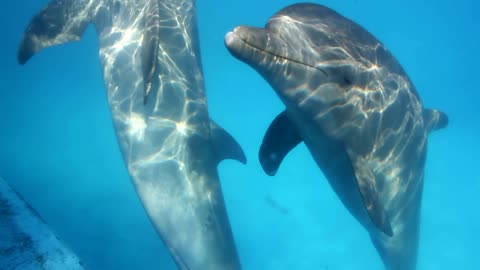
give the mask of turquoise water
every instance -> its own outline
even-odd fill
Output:
[[[107,103],[98,56],[96,35],[93,28],[89,29],[81,42],[68,44],[43,51],[22,68],[16,62],[16,52],[24,29],[31,18],[47,1],[4,1],[0,23],[3,28],[0,56],[0,173],[44,218],[65,242],[71,246],[90,269],[175,269],[173,263],[147,218],[130,182],[118,148]],[[270,87],[254,70],[230,56],[222,43],[225,33],[238,25],[263,26],[272,13],[295,1],[210,1],[197,2],[203,63],[211,117],[236,137],[246,152],[249,163],[245,166],[233,161],[225,161],[220,166],[220,176],[235,239],[244,269],[280,270],[285,269],[382,269],[382,264],[366,233],[347,212],[329,186],[302,144],[288,155],[275,178],[264,174],[256,157],[264,133],[273,118],[283,110],[283,106]],[[480,162],[480,124],[478,109],[479,93],[477,84],[480,41],[480,18],[474,14],[480,7],[474,0],[446,1],[372,1],[347,0],[316,2],[331,7],[362,25],[384,42],[406,69],[421,95],[425,107],[437,108],[447,113],[450,119],[449,127],[430,135],[423,203],[418,269],[478,269],[480,218],[480,177],[477,173]]]

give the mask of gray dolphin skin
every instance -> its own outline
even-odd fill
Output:
[[[219,162],[227,158],[235,159],[245,163],[246,159],[242,149],[230,135],[209,118],[200,56],[195,4],[192,0],[135,0],[126,1],[104,0],[54,0],[33,18],[25,33],[18,54],[19,63],[24,64],[37,52],[49,46],[79,40],[90,22],[94,25],[99,38],[99,51],[107,94],[118,141],[132,181],[151,221],[180,269],[199,270],[236,270],[241,268],[223,198],[217,168]]]
[[[0,265],[1,269],[10,269],[55,270],[61,269],[70,270],[84,270],[86,269],[79,259],[52,231],[32,207],[20,197],[8,184],[4,179],[0,178]]]
[[[416,268],[421,200],[427,147],[427,136],[430,131],[445,127],[448,122],[447,116],[439,111],[423,108],[418,93],[402,67],[384,45],[362,27],[332,10],[320,5],[304,3],[286,7],[270,18],[265,28],[237,27],[225,37],[226,46],[233,56],[253,67],[272,87],[287,108],[272,123],[267,131],[260,149],[259,157],[266,174],[274,175],[286,154],[299,143],[303,141],[341,201],[349,211],[367,230],[387,269],[392,270],[411,270]]]

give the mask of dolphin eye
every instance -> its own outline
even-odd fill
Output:
[[[341,77],[338,78],[338,85],[342,88],[346,90],[346,89],[350,89],[353,85],[353,77],[350,76],[345,74],[342,74]]]
[[[356,76],[355,75],[354,71],[347,69],[342,69],[338,74],[337,81],[339,85],[340,86],[344,88],[348,88],[352,87],[355,83]]]

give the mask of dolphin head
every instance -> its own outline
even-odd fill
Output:
[[[241,26],[228,33],[225,38],[225,44],[232,55],[257,70],[271,85],[290,111],[295,110],[318,120],[324,119],[325,131],[345,133],[343,124],[355,122],[360,125],[365,111],[383,107],[386,100],[382,100],[383,89],[392,89],[406,83],[398,78],[405,78],[402,68],[394,61],[392,56],[377,39],[360,26],[330,9],[317,4],[295,4],[281,10],[270,18],[264,29]],[[397,76],[385,75],[393,71]],[[388,70],[381,68],[388,65]]]

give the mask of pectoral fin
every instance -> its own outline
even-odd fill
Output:
[[[212,119],[210,122],[211,135],[212,139],[211,140],[219,162],[225,159],[231,159],[236,160],[244,164],[247,162],[246,157],[241,147],[238,143],[232,136],[216,123]]]
[[[348,153],[352,162],[358,187],[365,207],[370,218],[373,223],[377,228],[388,236],[393,236],[393,232],[389,216],[385,209],[378,192],[376,186],[375,176],[369,167],[366,160],[362,157],[352,153]]]
[[[293,123],[289,119],[285,111],[277,116],[270,125],[265,134],[259,153],[259,159],[263,169],[264,169],[265,173],[271,176],[275,175],[281,163],[287,154],[297,145],[302,141],[302,139]]]
[[[448,116],[444,113],[434,109],[424,109],[423,112],[423,118],[425,127],[428,131],[429,132],[444,128],[448,125]]]
[[[61,0],[55,0],[51,2],[33,18],[28,27],[21,42],[18,53],[18,61],[22,66],[37,52],[47,47],[60,44],[71,41],[76,41],[80,39],[92,19],[91,14],[92,5],[87,1]]]

